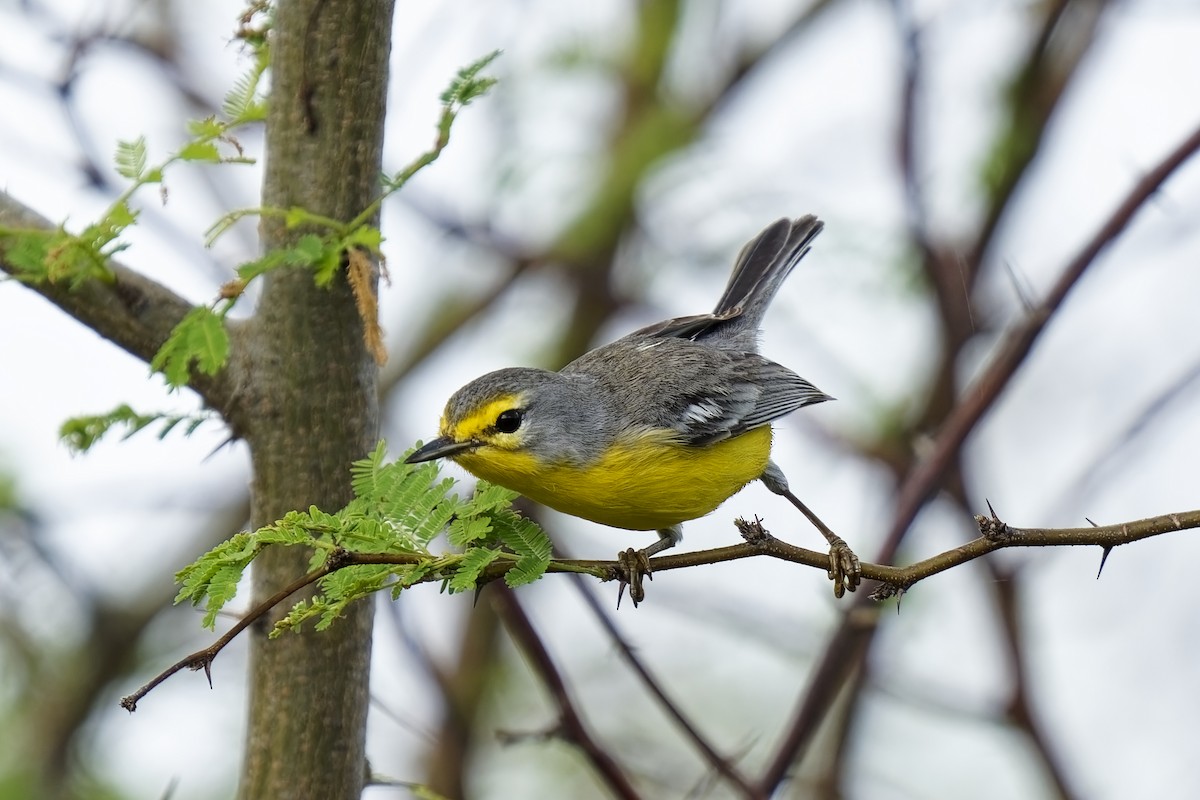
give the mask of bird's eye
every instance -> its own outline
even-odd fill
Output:
[[[497,418],[495,424],[496,429],[503,433],[514,433],[519,429],[523,421],[523,411],[519,409],[509,409],[500,413]]]

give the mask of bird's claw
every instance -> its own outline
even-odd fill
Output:
[[[836,536],[831,536],[830,541],[828,577],[834,582],[834,593],[836,598],[841,598],[847,590],[854,592],[860,584],[861,578],[861,569],[860,560],[844,540]]]
[[[652,579],[652,571],[649,561],[649,557],[645,551],[630,548],[617,554],[619,586],[618,595],[618,607],[627,585],[630,598],[636,608],[645,596],[643,577]]]

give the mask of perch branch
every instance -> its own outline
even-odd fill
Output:
[[[972,541],[903,568],[862,562],[862,576],[882,584],[871,596],[878,600],[901,594],[917,582],[1000,549],[1011,547],[1096,546],[1108,549],[1172,531],[1200,528],[1200,509],[1111,525],[1064,529],[1016,528],[994,516],[975,516],[981,535]],[[173,674],[184,669],[204,670],[210,678],[211,662],[230,641],[295,592],[344,567],[364,565],[413,565],[427,562],[432,556],[422,553],[359,553],[340,549],[333,552],[325,565],[299,578],[253,608],[212,645],[183,658],[120,702],[131,713],[146,694]],[[790,545],[767,532],[758,521],[736,521],[745,543],[703,551],[663,556],[649,559],[654,573],[755,557],[772,557],[825,571],[829,568],[828,554]],[[622,567],[617,560],[556,559],[548,564],[547,573],[589,574],[603,581],[619,579]],[[480,574],[479,585],[501,578],[516,561],[496,561]],[[419,582],[443,581],[446,576],[432,573]]]

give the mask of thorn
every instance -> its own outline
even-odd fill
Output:
[[[989,499],[985,498],[985,501],[987,505],[992,518],[995,521],[1000,521]]]
[[[484,585],[476,584],[473,597],[473,608],[477,608],[480,597],[484,587]]]
[[[1114,546],[1109,546],[1103,547],[1103,552],[1099,568],[1096,577],[1097,581],[1099,579],[1108,557],[1113,550]]]
[[[213,688],[213,684],[211,672],[211,659],[206,659],[203,664],[203,668],[211,691]]]
[[[202,459],[202,463],[206,463],[213,457],[226,447],[234,443],[238,440],[238,435],[230,434],[214,448]]]

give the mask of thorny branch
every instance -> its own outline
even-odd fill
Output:
[[[976,517],[981,536],[967,543],[903,568],[862,562],[862,577],[881,583],[871,596],[878,601],[901,594],[920,581],[1000,549],[1012,547],[1095,546],[1108,549],[1172,531],[1200,528],[1200,509],[1111,525],[1063,529],[1019,528],[1006,524],[994,514]],[[209,677],[212,661],[235,637],[297,591],[338,570],[357,565],[418,564],[431,558],[418,553],[364,553],[336,550],[324,566],[292,582],[253,608],[214,644],[181,659],[131,695],[122,699],[121,706],[132,712],[141,699],[164,680],[183,669],[204,670]],[[736,521],[746,541],[742,544],[689,553],[660,556],[649,560],[655,573],[755,557],[770,557],[826,571],[829,565],[828,554],[794,546],[772,536],[758,521]],[[621,564],[616,560],[557,559],[550,562],[547,573],[587,574],[605,581],[620,578]],[[502,577],[515,562],[496,561],[481,573],[480,586]],[[421,582],[441,581],[444,575],[426,575]]]
[[[1013,328],[985,370],[963,393],[951,412],[939,423],[939,431],[928,454],[907,471],[897,495],[892,524],[877,557],[879,561],[892,560],[916,516],[951,471],[966,440],[1012,378],[1063,301],[1103,249],[1121,233],[1144,204],[1159,190],[1167,179],[1200,149],[1200,126],[1139,181],[1077,256],[1071,261],[1043,301],[1026,315],[1023,321]],[[851,606],[829,641],[813,672],[788,729],[758,784],[767,791],[779,786],[802,751],[812,739],[845,678],[861,660],[875,628],[867,597],[860,596]],[[874,578],[864,566],[862,577]],[[894,587],[903,592],[903,583]],[[970,549],[977,541],[963,546]]]

